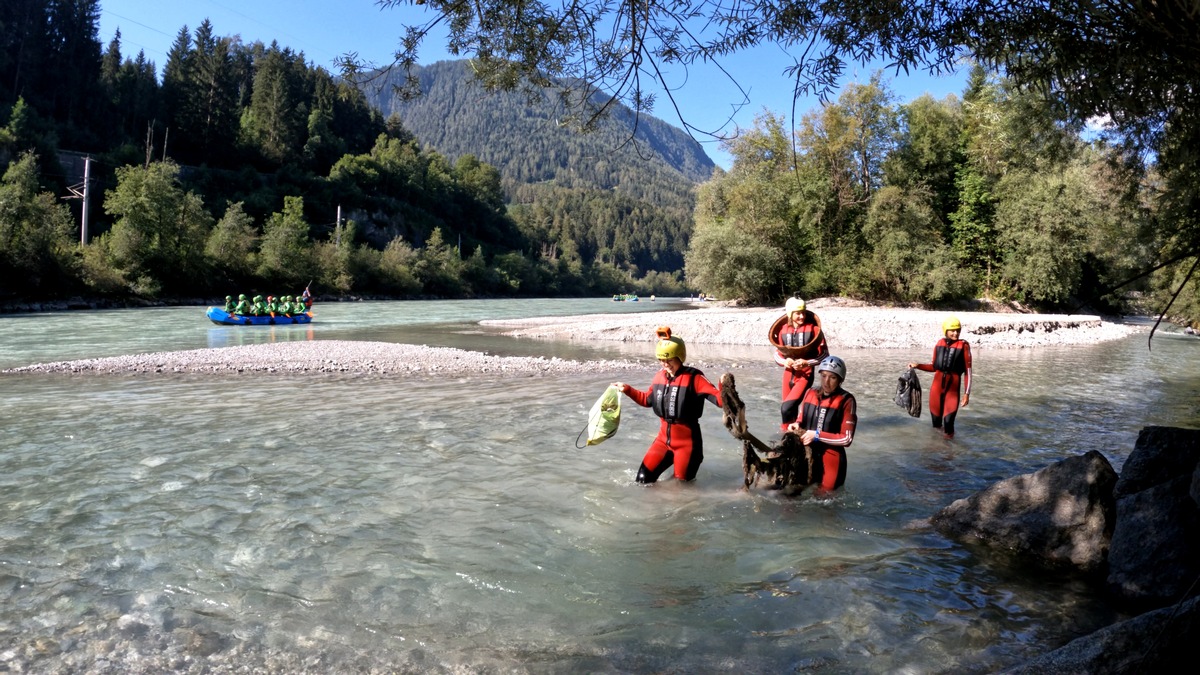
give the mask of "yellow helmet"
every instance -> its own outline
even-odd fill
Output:
[[[943,333],[953,330],[961,330],[961,324],[958,318],[951,316],[944,320],[942,327]]]
[[[797,311],[804,311],[806,308],[806,304],[804,300],[796,297],[791,297],[786,301],[785,308],[785,314],[789,315]]]
[[[657,336],[660,338],[656,345],[655,353],[657,359],[662,360],[674,358],[678,358],[682,364],[686,359],[686,347],[682,338],[671,335],[671,329],[668,327],[659,327],[656,331]]]

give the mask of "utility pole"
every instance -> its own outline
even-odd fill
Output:
[[[340,247],[340,240],[342,219],[340,203],[337,207],[335,229],[335,247]]]
[[[82,183],[70,186],[67,188],[71,194],[65,199],[81,199],[82,204],[80,245],[86,245],[89,239],[88,232],[90,192],[90,168],[92,161],[90,156],[84,156],[84,175]]]
[[[152,160],[153,138],[153,121],[147,122],[147,130],[145,150],[145,164],[144,168],[148,168]]]
[[[82,202],[81,233],[81,245],[86,245],[88,242],[88,234],[90,195],[90,168],[92,161],[89,155],[84,158],[85,165],[84,174]]]

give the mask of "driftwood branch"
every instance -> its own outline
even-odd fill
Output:
[[[733,437],[755,447],[764,452],[771,452],[771,448],[748,431],[745,415],[745,406],[736,389],[734,376],[730,373],[724,373],[720,379],[720,385],[723,413],[722,422]]]
[[[773,446],[769,446],[749,432],[745,417],[745,406],[737,392],[733,375],[725,372],[720,379],[720,385],[723,413],[722,422],[732,436],[743,441],[743,454],[744,484],[746,488],[754,487],[762,477],[767,483],[767,487],[797,492],[813,482],[813,455],[811,447],[803,445],[796,434],[787,433]]]

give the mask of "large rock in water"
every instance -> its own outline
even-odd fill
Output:
[[[1200,430],[1153,426],[1148,426],[1141,430],[1133,451],[1123,465],[1119,480],[1114,488],[1114,495],[1117,499],[1172,480],[1182,475],[1191,475],[1200,461]]]
[[[1016,667],[1002,671],[1004,675],[1039,675],[1073,673],[1092,675],[1112,675],[1132,673],[1162,673],[1181,672],[1195,656],[1195,637],[1200,634],[1200,598],[1193,598],[1175,607],[1159,609],[1102,629]]]
[[[1126,462],[1114,492],[1117,496],[1117,521],[1109,556],[1108,588],[1113,595],[1132,607],[1159,607],[1179,600],[1200,576],[1200,507],[1197,503],[1196,486],[1200,472],[1200,431],[1165,427],[1146,427],[1141,432],[1134,450]]]
[[[1136,607],[1159,607],[1179,600],[1200,575],[1200,509],[1189,494],[1191,475],[1186,475],[1122,498],[1117,503],[1117,525],[1113,535],[1109,559],[1108,587],[1111,593],[1119,599]]]
[[[1094,572],[1103,568],[1114,526],[1115,504],[1112,495],[1117,476],[1108,460],[1096,450],[1066,459],[1033,473],[1006,479],[968,498],[955,501],[932,517],[930,523],[947,537],[974,540],[1032,557],[1051,567],[1073,566],[1085,572]]]

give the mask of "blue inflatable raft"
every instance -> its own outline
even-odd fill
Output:
[[[206,315],[214,323],[220,325],[273,325],[304,324],[312,322],[312,315],[311,310],[302,314],[290,315],[277,313],[273,316],[259,316],[231,314],[218,307],[213,306],[208,308]]]

